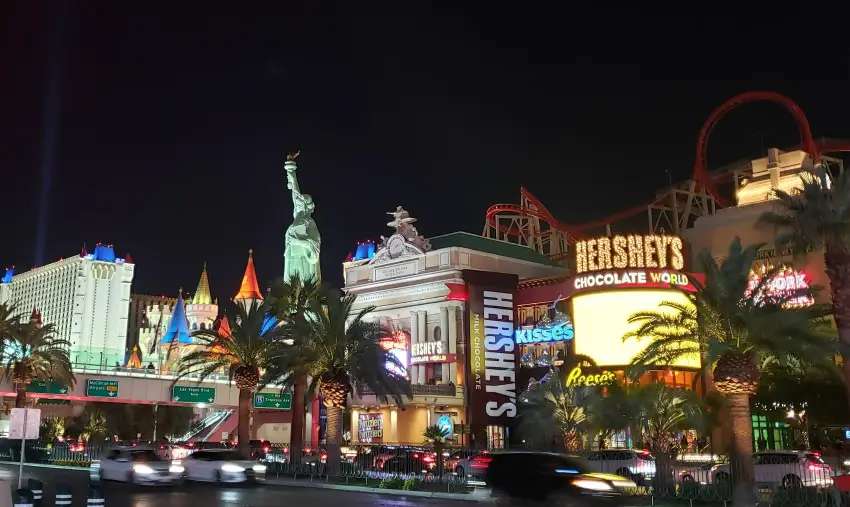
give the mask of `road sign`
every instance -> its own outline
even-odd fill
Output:
[[[37,440],[39,437],[40,419],[41,409],[23,408],[13,408],[11,411],[9,427],[9,439],[16,440],[20,439],[33,440]]]
[[[86,396],[91,397],[117,398],[119,393],[119,380],[92,379],[88,379],[86,385]]]
[[[67,399],[57,399],[37,398],[37,405],[71,405],[71,400]]]
[[[254,393],[253,402],[253,408],[264,409],[268,409],[291,410],[292,404],[292,395],[289,393],[279,394],[281,393]]]
[[[172,401],[183,403],[213,403],[215,400],[215,388],[209,387],[178,385],[172,386]]]
[[[60,394],[64,395],[69,393],[68,386],[51,381],[45,381],[37,380],[26,386],[26,392],[29,393],[52,394]]]

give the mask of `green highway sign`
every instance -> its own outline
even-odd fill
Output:
[[[184,403],[213,403],[215,400],[215,388],[209,387],[178,385],[172,386],[172,401]]]
[[[119,393],[119,380],[88,379],[86,383],[86,396],[91,397],[117,398]]]
[[[26,386],[26,392],[29,393],[52,394],[69,394],[69,387],[58,383],[50,381],[43,381],[37,380]]]
[[[66,399],[54,399],[38,398],[37,405],[70,405],[72,400]]]
[[[263,393],[255,392],[253,398],[253,408],[264,409],[268,409],[291,410],[292,404],[292,395],[289,393],[282,394],[278,393]]]

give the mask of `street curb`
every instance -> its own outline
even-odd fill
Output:
[[[277,479],[272,479],[266,478],[264,484],[272,487],[287,488],[291,487],[321,489],[378,494],[394,496],[404,496],[465,501],[478,503],[489,502],[489,498],[484,498],[478,497],[474,494],[463,494],[443,492],[412,491],[404,490],[374,488],[370,487],[332,484],[318,482],[284,481]]]

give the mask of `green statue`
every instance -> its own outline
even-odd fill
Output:
[[[300,152],[288,153],[285,165],[287,180],[287,188],[291,190],[293,203],[293,221],[287,230],[285,237],[285,255],[284,280],[288,283],[294,276],[303,281],[313,280],[318,283],[321,279],[319,262],[321,239],[320,234],[312,215],[315,208],[311,195],[301,193],[295,173],[297,168],[296,160]]]

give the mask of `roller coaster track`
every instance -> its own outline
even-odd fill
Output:
[[[642,212],[664,200],[668,194],[595,221],[579,224],[568,224],[559,220],[527,189],[521,187],[521,204],[496,204],[488,208],[485,221],[484,236],[520,244],[532,248],[554,260],[562,260],[566,258],[568,247],[583,236],[588,230],[604,227]],[[850,141],[833,140],[818,142],[814,140],[808,120],[800,106],[789,98],[774,92],[757,91],[740,94],[726,101],[713,111],[703,125],[697,139],[696,158],[691,180],[692,184],[685,183],[682,188],[689,187],[693,194],[701,192],[704,197],[710,197],[720,208],[734,205],[728,197],[720,190],[720,186],[732,181],[735,177],[731,170],[708,172],[706,158],[709,137],[713,129],[722,118],[733,109],[745,103],[756,101],[768,101],[782,105],[791,113],[797,124],[801,138],[801,149],[807,152],[816,164],[821,162],[824,154],[836,152],[850,152]]]

